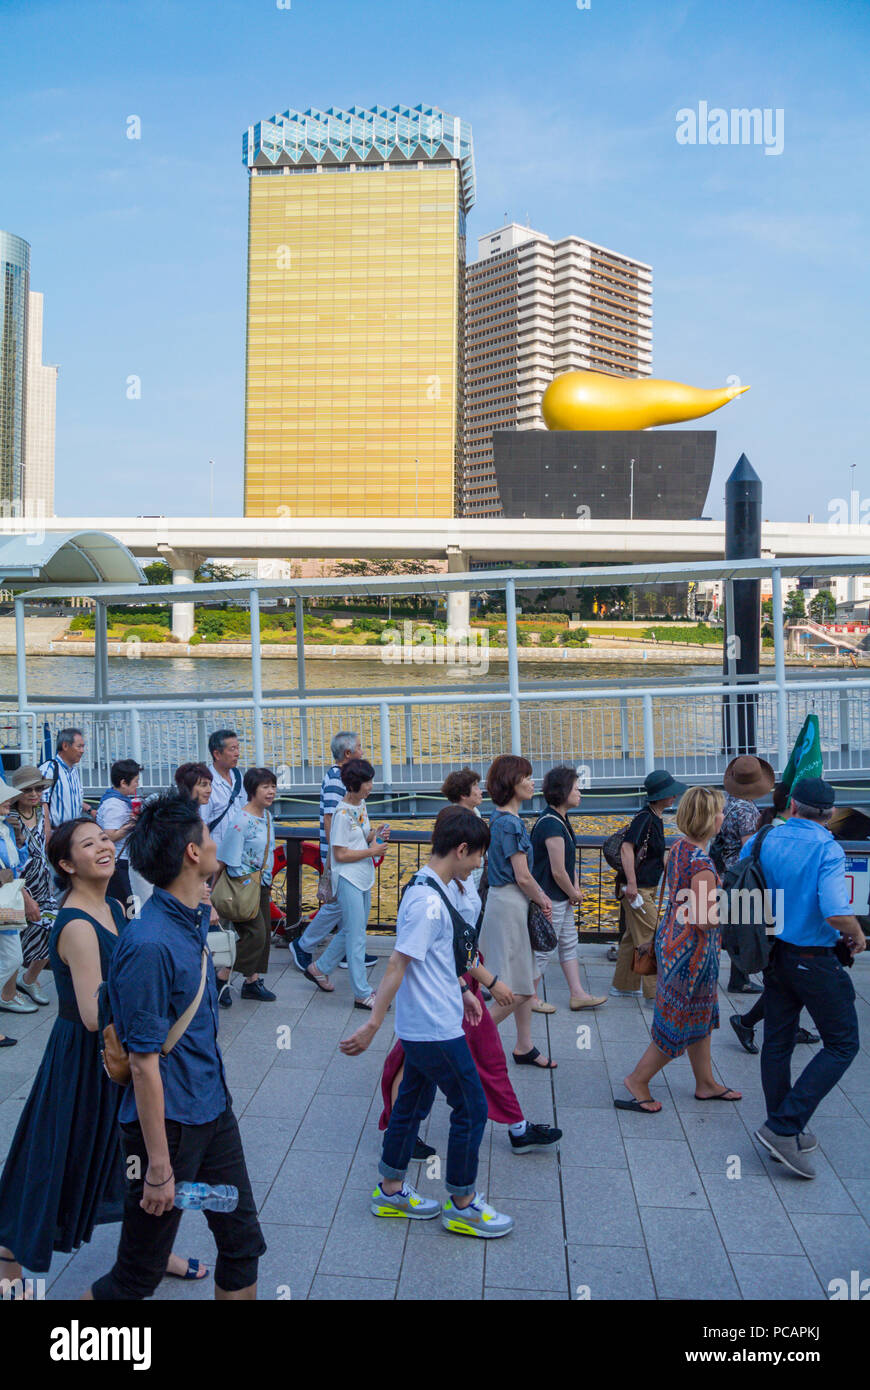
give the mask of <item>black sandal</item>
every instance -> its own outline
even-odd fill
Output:
[[[557,1068],[558,1064],[548,1057],[544,1066],[537,1067],[537,1059],[543,1054],[534,1046],[528,1053],[519,1055],[512,1053],[513,1060],[518,1065],[527,1065],[534,1066],[539,1070],[552,1070]]]

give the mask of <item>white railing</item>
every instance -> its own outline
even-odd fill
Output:
[[[163,701],[135,705],[120,701],[66,707],[42,705],[19,712],[13,705],[0,713],[14,733],[23,762],[42,760],[45,724],[52,747],[58,730],[69,725],[83,728],[87,748],[81,767],[85,787],[92,791],[108,785],[110,764],[118,757],[133,757],[143,765],[142,789],[168,786],[179,762],[207,759],[208,732],[221,726],[236,729],[241,740],[243,765],[262,763],[278,770],[282,789],[304,791],[315,789],[331,761],[330,738],[340,727],[359,730],[364,751],[377,768],[379,785],[386,789],[432,789],[452,769],[467,763],[483,773],[494,755],[514,749],[527,755],[538,773],[559,761],[587,769],[587,784],[635,784],[656,765],[692,781],[717,780],[732,755],[748,749],[736,737],[726,741],[726,708],[730,707],[733,730],[745,732],[737,705],[752,712],[756,734],[749,748],[781,769],[808,711],[819,714],[825,768],[830,772],[870,774],[870,679],[802,682],[780,688],[772,684],[589,689],[538,689],[513,692],[413,693],[404,695],[344,694],[302,698]]]

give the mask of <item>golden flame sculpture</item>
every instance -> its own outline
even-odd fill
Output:
[[[590,371],[576,371],[559,375],[547,388],[542,399],[542,414],[548,429],[567,431],[610,430],[642,430],[653,426],[683,422],[709,414],[748,390],[749,386],[735,386],[712,390],[699,389],[677,381],[650,378],[642,379],[623,378]]]

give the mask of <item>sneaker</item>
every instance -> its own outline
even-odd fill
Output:
[[[276,994],[271,991],[267,988],[263,979],[259,978],[252,983],[246,982],[241,987],[240,998],[264,1002],[274,1002],[277,998]]]
[[[547,1148],[557,1144],[562,1136],[562,1130],[541,1124],[528,1123],[525,1132],[521,1135],[515,1135],[509,1132],[509,1138],[512,1152],[519,1154],[535,1150]]]
[[[218,991],[218,1003],[221,1008],[228,1008],[232,1006],[232,999],[229,980],[223,981],[218,977],[216,983]]]
[[[373,1191],[370,1205],[370,1209],[374,1215],[382,1217],[402,1217],[414,1220],[429,1220],[437,1216],[441,1210],[441,1204],[437,1200],[422,1196],[406,1181],[399,1191],[391,1195],[385,1194],[380,1184]]]
[[[23,979],[24,971],[22,970],[19,974],[16,984],[17,991],[26,995],[37,1005],[47,1006],[50,1002],[49,996],[40,988],[36,982],[32,983],[28,983]]]
[[[12,1000],[7,1001],[0,999],[0,1009],[10,1012],[17,1013],[26,1013],[37,1012],[37,1005],[33,1002],[22,995],[16,992]]]
[[[614,963],[617,961],[618,955],[618,950],[617,946],[611,945],[606,952],[606,957],[607,961]]]
[[[378,957],[374,955],[366,954],[365,957],[365,967],[366,969],[370,968],[377,963]],[[339,963],[339,968],[346,970],[348,969],[348,964],[346,958]]]
[[[455,1206],[452,1198],[448,1197],[441,1210],[442,1224],[446,1230],[459,1234],[474,1236],[486,1239],[501,1237],[509,1233],[514,1227],[513,1218],[497,1211],[487,1203],[481,1193],[476,1192],[469,1205],[460,1209]]]
[[[418,1138],[416,1141],[412,1154],[412,1160],[419,1161],[424,1161],[436,1154],[436,1149]]]
[[[640,989],[632,991],[628,990],[620,990],[613,986],[611,986],[609,990],[609,994],[614,997],[629,997],[634,998],[641,997],[642,991]]]
[[[302,972],[308,969],[312,961],[312,954],[306,951],[301,945],[299,939],[294,939],[289,944],[289,948],[296,967]]]
[[[811,1131],[803,1131],[797,1137],[799,1150],[803,1153],[809,1153],[815,1151],[818,1147],[818,1139]],[[772,1161],[779,1163],[781,1160],[777,1155],[771,1154]]]
[[[762,987],[750,981],[742,987],[735,987],[730,982],[727,991],[730,994],[734,993],[741,994],[761,994],[763,991]]]
[[[765,1124],[755,1131],[755,1138],[770,1154],[797,1176],[807,1179],[815,1179],[816,1173],[805,1152],[799,1147],[798,1136],[793,1135],[785,1136],[776,1134]]]
[[[820,1036],[803,1027],[798,1027],[796,1031],[795,1040],[796,1044],[815,1044],[821,1041]]]
[[[740,1015],[734,1014],[730,1016],[729,1021],[741,1045],[746,1052],[754,1055],[758,1054],[759,1049],[754,1040],[754,1029],[743,1024]]]

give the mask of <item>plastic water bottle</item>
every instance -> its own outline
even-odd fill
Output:
[[[238,1189],[231,1185],[211,1185],[204,1183],[181,1182],[176,1186],[174,1204],[178,1209],[207,1210],[222,1212],[228,1212],[237,1208],[239,1197]]]

